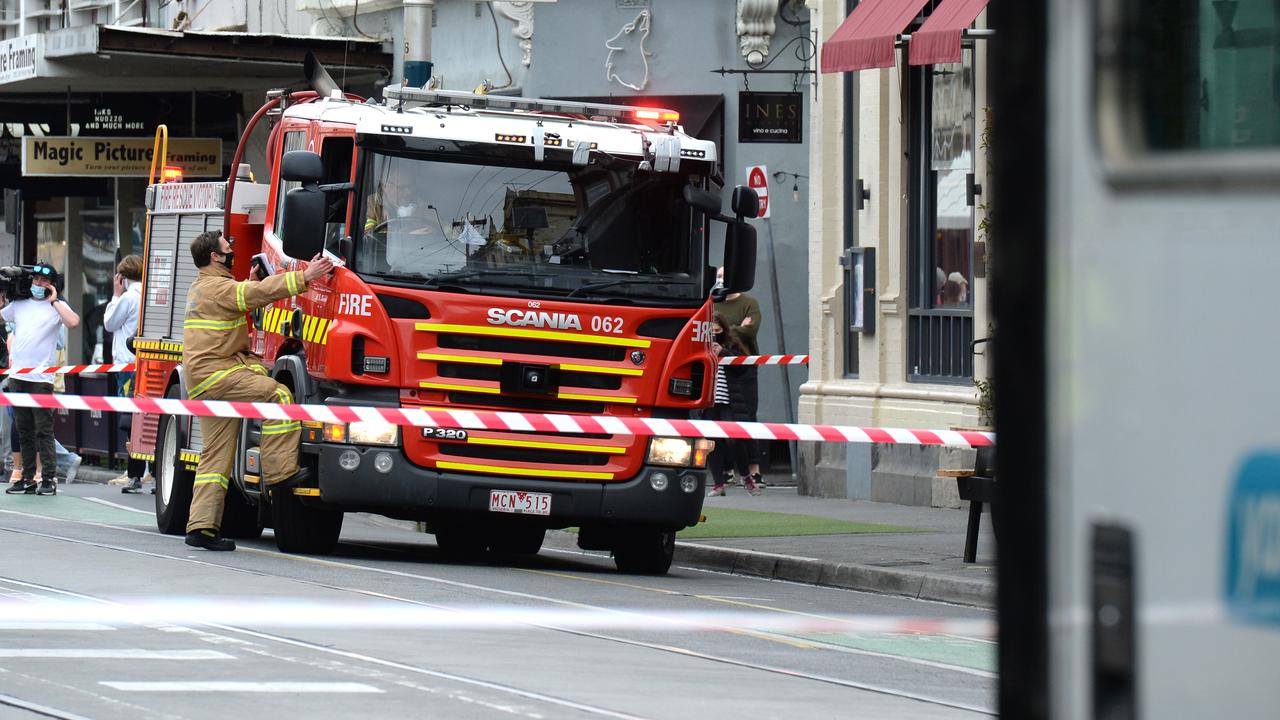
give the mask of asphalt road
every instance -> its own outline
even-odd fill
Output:
[[[454,564],[439,554],[430,535],[408,532],[362,516],[348,515],[337,553],[325,558],[278,553],[269,532],[229,554],[195,550],[154,530],[151,495],[123,495],[112,486],[71,485],[54,497],[0,495],[0,718],[345,718],[349,717],[686,718],[971,718],[993,713],[995,644],[976,633],[890,634],[848,624],[852,621],[900,618],[991,620],[990,612],[965,607],[677,568],[661,578],[619,575],[606,555],[547,550],[534,557],[495,557],[476,564]]]

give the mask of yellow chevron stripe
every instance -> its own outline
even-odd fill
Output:
[[[558,392],[556,397],[560,399],[567,400],[598,401],[599,402],[631,404],[637,403],[638,399],[634,397],[612,396],[595,395],[565,392]]]
[[[614,477],[614,473],[561,470],[554,470],[515,468],[467,463],[458,463],[447,461],[438,461],[436,465],[438,469],[489,473],[501,475],[513,475],[533,477],[547,477],[573,479],[610,480]]]
[[[451,390],[489,394],[500,394],[500,389],[495,387],[474,386],[444,383],[438,383],[426,381],[421,381],[420,387],[429,389],[446,390]]]
[[[142,453],[133,453],[131,452],[129,456],[132,459],[136,459],[148,461],[154,461],[156,456]]]
[[[532,330],[521,328],[508,327],[463,325],[438,323],[415,323],[415,330],[439,333],[452,333],[506,337],[519,337],[591,344],[646,348],[651,347],[651,341],[643,339],[583,334],[555,331]]]
[[[180,461],[188,463],[198,463],[200,458],[200,453],[192,451],[184,450],[180,452]]]
[[[626,452],[626,447],[610,446],[601,446],[552,442],[518,440],[507,438],[496,438],[469,436],[466,442],[470,444],[537,449],[560,450],[574,452],[616,454],[622,454]]]
[[[471,364],[494,365],[502,365],[503,361],[501,358],[493,358],[455,355],[425,352],[419,352],[417,356],[419,360],[425,360],[439,362],[451,362]]]
[[[557,368],[566,371],[570,371],[586,373],[631,376],[642,376],[644,371],[640,369],[595,366],[589,365],[570,364],[560,363]]]

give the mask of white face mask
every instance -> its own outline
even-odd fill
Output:
[[[33,299],[38,300],[43,300],[47,293],[47,289],[45,287],[37,285],[32,285],[31,292]]]

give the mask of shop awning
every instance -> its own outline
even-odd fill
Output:
[[[909,65],[922,65],[960,62],[962,57],[961,39],[963,31],[971,25],[986,6],[989,0],[944,0],[933,12],[916,32],[912,33],[909,45]]]
[[[879,67],[892,67],[895,63],[895,43],[898,35],[903,32],[929,0],[862,0],[822,47],[821,68],[822,73],[853,71]]]

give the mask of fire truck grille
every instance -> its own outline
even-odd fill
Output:
[[[503,396],[480,393],[450,392],[448,396],[449,402],[456,405],[510,409],[520,411],[597,415],[604,414],[605,405],[601,403],[549,398]]]
[[[609,361],[621,361],[626,357],[627,348],[618,346],[513,338],[443,333],[436,336],[439,348],[512,354],[520,354]]]
[[[442,455],[499,461],[515,461],[562,465],[593,466],[603,466],[609,463],[609,455],[601,453],[568,452],[564,451],[483,445],[475,445],[456,443],[440,443],[438,452]]]
[[[474,365],[462,363],[440,363],[437,367],[438,374],[442,377],[471,380],[501,382],[501,366],[487,365]],[[622,386],[623,378],[615,375],[602,375],[572,371],[560,371],[558,383],[560,387],[586,388],[600,390],[619,390]]]

